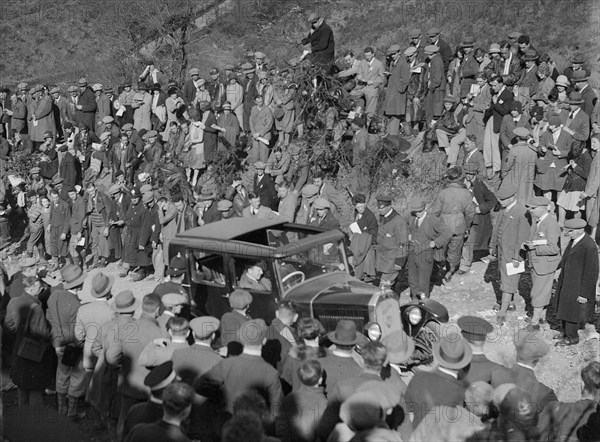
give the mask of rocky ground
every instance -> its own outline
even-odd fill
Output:
[[[45,398],[45,414],[22,414],[18,412],[16,391],[3,393],[5,437],[12,442],[38,440],[63,442],[74,441],[82,441],[107,442],[111,440],[109,434],[97,426],[93,417],[89,416],[77,423],[57,418],[55,408],[55,399],[52,395]],[[432,298],[447,306],[450,314],[450,321],[445,327],[456,327],[456,319],[463,315],[480,315],[495,324],[495,313],[492,309],[498,287],[496,263],[488,265],[477,261],[468,274],[454,277],[448,285],[435,284],[432,293]],[[582,333],[582,342],[578,345],[566,348],[554,347],[552,341],[552,322],[543,332],[544,337],[551,347],[550,352],[535,369],[539,379],[554,390],[561,401],[574,401],[580,398],[580,380],[579,373],[582,366],[592,360],[599,360],[599,339],[583,340],[591,334],[589,330]],[[495,328],[486,345],[486,352],[492,360],[510,366],[515,363],[513,337],[519,328],[525,326],[525,312],[531,280],[528,274],[523,274],[520,289],[523,296],[516,296],[517,310],[509,315],[505,326]],[[118,277],[119,270],[114,263],[102,271],[115,277],[113,294],[125,289],[134,291],[135,296],[140,298],[152,291],[157,282],[146,280],[135,283],[127,279]],[[97,270],[91,272],[84,287],[84,301],[89,298],[90,281]],[[18,260],[5,262],[10,272],[17,268]],[[9,381],[7,373],[2,372],[2,385]],[[401,300],[406,300],[408,296],[405,289],[401,296]],[[59,282],[50,280],[51,284]]]

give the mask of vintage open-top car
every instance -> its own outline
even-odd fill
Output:
[[[328,332],[334,329],[339,319],[353,319],[360,330],[373,321],[378,323],[384,335],[400,326],[415,339],[417,351],[428,357],[431,341],[436,339],[437,324],[448,321],[448,313],[444,306],[432,300],[412,301],[400,307],[398,295],[358,280],[351,275],[344,243],[344,233],[338,230],[325,231],[317,227],[267,220],[244,218],[234,218],[191,229],[179,234],[170,241],[169,258],[179,254],[186,257],[189,268],[184,284],[190,292],[193,312],[197,314],[208,314],[219,318],[230,309],[227,295],[237,288],[248,290],[254,297],[248,313],[252,318],[262,318],[268,323],[274,318],[277,303],[282,300],[293,301],[302,316],[310,316],[319,320]]]

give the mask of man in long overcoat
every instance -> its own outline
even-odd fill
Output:
[[[392,206],[392,197],[388,195],[379,195],[377,200],[379,215],[379,226],[377,238],[377,244],[374,248],[376,253],[376,272],[381,275],[381,284],[390,287],[394,284],[399,272],[405,264],[408,254],[408,226],[406,221]]]
[[[391,135],[399,135],[400,123],[406,113],[406,108],[407,90],[411,75],[410,67],[402,53],[399,45],[392,45],[388,50],[388,56],[392,55],[392,63],[391,74],[388,81],[384,106],[385,115],[389,117],[387,132]]]
[[[76,117],[78,122],[83,123],[88,127],[90,131],[94,131],[96,125],[95,118],[97,106],[95,94],[89,86],[85,78],[80,78],[78,82],[79,90],[79,94],[76,99],[75,110],[76,108]]]
[[[563,255],[559,268],[561,270],[555,293],[554,306],[557,318],[562,321],[562,333],[556,336],[559,340],[556,345],[563,346],[575,345],[579,342],[578,331],[580,327],[588,321],[594,309],[596,288],[599,269],[598,250],[594,240],[585,232],[586,222],[581,219],[572,219],[565,222],[566,235],[571,239]]]

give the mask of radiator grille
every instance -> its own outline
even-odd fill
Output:
[[[339,308],[322,310],[317,307],[314,312],[315,317],[322,323],[327,332],[335,330],[337,322],[342,319],[353,320],[357,326],[357,330],[362,330],[367,322],[369,322],[368,307],[352,307],[348,308],[342,307]]]

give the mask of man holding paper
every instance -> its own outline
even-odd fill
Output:
[[[498,326],[504,324],[507,311],[515,294],[518,290],[520,275],[524,270],[524,260],[520,254],[521,246],[529,237],[530,225],[526,215],[526,209],[524,203],[517,200],[517,188],[512,186],[505,186],[500,188],[496,195],[503,209],[493,235],[490,247],[490,254],[495,255],[497,250],[498,263],[500,275],[500,289],[502,293],[502,298],[497,317]]]
[[[550,200],[542,196],[530,198],[526,205],[532,217],[532,223],[529,240],[522,245],[527,251],[532,276],[531,300],[533,311],[533,315],[527,328],[532,331],[539,330],[541,324],[546,323],[545,310],[550,300],[554,274],[560,262],[561,256],[558,242],[560,237],[560,228],[552,209]]]

